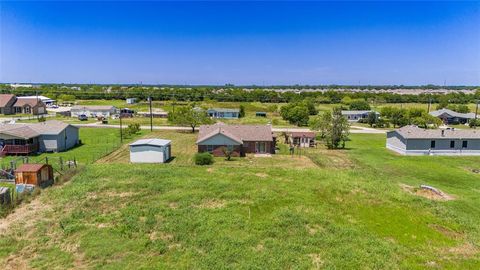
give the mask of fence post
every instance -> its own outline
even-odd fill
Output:
[[[48,161],[48,157],[45,157],[46,164],[48,165],[49,164]]]
[[[77,162],[75,156],[74,159],[73,158],[75,169],[77,166]]]
[[[63,159],[60,155],[59,160],[60,166],[60,170],[63,171]]]

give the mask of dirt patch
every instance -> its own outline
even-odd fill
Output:
[[[447,253],[455,255],[458,255],[466,257],[472,257],[478,254],[479,252],[479,248],[470,243],[464,243],[464,244],[454,247],[448,249],[447,252]]]
[[[19,255],[10,255],[5,261],[4,268],[2,269],[9,269],[24,270],[29,269],[27,261],[25,260],[23,256]]]
[[[432,200],[441,201],[445,201],[454,200],[455,198],[451,195],[441,192],[441,194],[438,193],[428,189],[419,188],[404,184],[399,184],[402,190],[410,194],[423,197]]]
[[[210,199],[204,201],[200,204],[193,207],[199,208],[206,209],[217,209],[225,207],[226,203],[224,200]]]
[[[212,168],[208,168],[206,171],[209,173],[213,173],[214,171],[214,169]]]
[[[120,198],[131,197],[137,194],[133,192],[104,192],[106,193],[101,193],[101,195],[109,197],[116,197]]]
[[[178,203],[174,202],[170,202],[168,205],[169,208],[173,209],[177,209],[178,207]]]
[[[264,178],[268,177],[268,174],[264,173],[257,173],[255,174],[257,177]]]
[[[320,231],[322,231],[325,229],[319,225],[315,224],[312,225],[308,224],[305,226],[307,231],[310,235],[314,235]]]
[[[312,262],[313,268],[316,269],[320,269],[322,266],[324,262],[323,261],[321,258],[320,254],[310,254],[307,256],[309,256]]]
[[[36,221],[38,221],[43,212],[51,211],[51,206],[41,203],[39,199],[37,198],[29,202],[24,203],[15,209],[13,213],[4,218],[0,219],[0,235],[4,234],[10,229],[12,225],[19,223],[26,224],[22,227],[26,228],[33,227]]]
[[[430,224],[429,226],[442,234],[447,237],[457,239],[462,238],[462,234],[454,231],[450,229],[437,224]]]
[[[264,245],[262,244],[258,244],[255,248],[254,246],[254,250],[257,251],[263,251],[264,249]]]

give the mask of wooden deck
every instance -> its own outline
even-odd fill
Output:
[[[2,148],[0,152],[0,156],[11,155],[24,155],[36,152],[38,151],[38,145],[34,144],[28,144],[26,145],[6,145]]]

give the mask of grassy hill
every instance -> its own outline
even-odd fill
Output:
[[[160,269],[164,268],[185,269],[195,268],[202,269],[248,268],[263,269],[308,268],[345,269],[480,269],[480,176],[470,170],[480,167],[480,157],[402,157],[384,150],[385,136],[355,134],[345,151],[330,151],[323,149],[309,149],[301,156],[276,155],[270,158],[250,157],[229,162],[217,157],[215,165],[204,167],[194,166],[192,160],[194,135],[174,132],[162,132],[148,135],[174,139],[172,151],[176,158],[168,165],[128,165],[126,146],[90,166],[65,185],[44,190],[34,201],[21,207],[9,216],[8,227],[0,227],[0,268],[81,269]],[[448,201],[416,190],[421,183],[438,187],[452,197]]]

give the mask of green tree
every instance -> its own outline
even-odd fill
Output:
[[[371,108],[367,101],[363,100],[355,100],[350,103],[349,108],[351,110],[370,110]]]
[[[456,111],[456,112],[463,113],[469,113],[470,111],[469,107],[468,106],[464,104],[461,104],[457,106]]]
[[[372,127],[375,126],[378,122],[378,116],[376,112],[371,112],[368,114],[367,121],[367,122],[371,128]]]
[[[298,126],[304,126],[308,124],[309,118],[309,110],[304,106],[293,103],[281,107],[281,111],[280,113],[283,119],[288,121],[292,124],[294,124]]]
[[[412,121],[413,124],[426,129],[429,128],[438,128],[442,123],[442,121],[437,117],[435,117],[427,113],[423,113],[421,116],[413,118]]]
[[[204,124],[209,124],[213,123],[213,121],[204,110],[194,108],[190,106],[179,107],[174,113],[169,114],[169,121],[175,125],[184,126],[188,126],[192,128],[192,133],[194,133],[197,126]]]
[[[341,113],[341,108],[334,108],[332,113],[328,111],[323,113],[321,116],[314,117],[314,120],[310,121],[312,130],[317,130],[323,133],[324,141],[327,147],[330,149],[345,148],[345,142],[349,140],[349,134],[350,126],[347,120]]]
[[[240,105],[239,110],[239,118],[241,118],[245,117],[245,109],[244,105]]]

